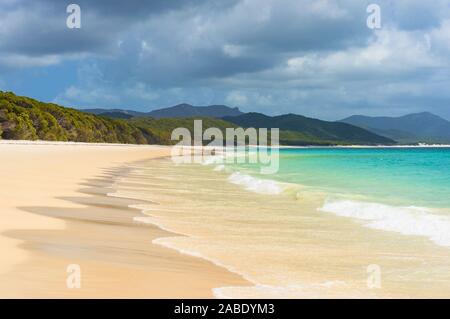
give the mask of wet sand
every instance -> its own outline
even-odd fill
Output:
[[[406,236],[398,233],[364,227],[360,222],[328,213],[320,210],[327,198],[327,194],[298,184],[278,184],[285,190],[278,194],[267,194],[234,182],[232,168],[228,166],[218,171],[216,165],[173,164],[169,159],[160,158],[137,163],[130,168],[130,172],[115,183],[115,196],[122,198],[145,199],[154,202],[138,205],[147,217],[139,219],[143,223],[158,226],[173,233],[186,235],[159,238],[155,242],[163,247],[167,247],[208,260],[242,276],[253,284],[239,287],[221,286],[214,289],[214,296],[222,298],[447,298],[450,290],[448,270],[450,266],[448,248],[436,245],[426,237],[416,236]],[[264,185],[262,180],[250,180],[259,186]]]

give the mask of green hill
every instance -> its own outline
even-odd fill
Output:
[[[248,113],[234,117],[226,117],[222,119],[243,127],[254,127],[259,128],[263,127],[270,128],[280,128],[280,144],[289,145],[334,145],[339,144],[343,145],[354,144],[374,145],[379,144],[396,144],[393,140],[370,132],[361,128],[345,123],[324,121],[293,114],[289,114],[273,117],[258,113]]]
[[[9,92],[0,92],[0,134],[2,139],[29,140],[39,140],[89,142],[124,143],[145,144],[153,141],[152,136],[122,120],[116,120],[84,113],[74,109],[62,107],[51,103],[44,103],[30,98],[17,96]]]
[[[134,126],[143,130],[146,130],[151,132],[154,138],[158,139],[158,144],[163,144],[168,145],[175,144],[179,141],[171,141],[171,135],[173,130],[177,128],[186,128],[191,132],[191,136],[193,139],[194,125],[194,120],[202,120],[202,125],[203,131],[211,127],[219,128],[223,132],[225,132],[226,128],[234,128],[236,125],[226,121],[219,119],[203,117],[189,118],[164,118],[156,119],[149,117],[135,117],[127,121]],[[208,144],[207,140],[204,144]]]
[[[45,103],[26,97],[21,97],[9,92],[0,92],[0,139],[91,142],[146,144],[159,144],[170,145],[178,142],[171,140],[171,133],[175,128],[182,127],[189,129],[192,135],[193,130],[194,118],[169,118],[135,117],[113,118],[103,115],[97,115],[61,106],[51,103]],[[386,144],[393,144],[393,141],[349,124],[316,120],[293,114],[271,117],[257,113],[249,113],[238,116],[220,119],[208,117],[201,117],[204,130],[211,127],[219,128],[225,135],[225,129],[239,126],[261,128],[280,128],[280,144],[285,145]]]
[[[172,130],[178,127],[186,127],[193,133],[193,119],[155,119],[147,117],[120,119],[96,115],[61,106],[51,103],[45,103],[26,97],[21,97],[9,92],[0,92],[0,138],[16,140],[37,140],[60,141],[117,143],[144,144],[160,144],[169,145],[178,142],[170,140]],[[203,118],[203,129],[210,127],[215,127],[223,129],[236,126],[219,119]]]
[[[121,118],[119,119],[135,117],[149,117],[157,119],[164,118],[187,118],[200,117],[221,118],[227,116],[237,116],[243,114],[237,107],[230,107],[222,105],[194,106],[186,103],[182,103],[174,106],[158,109],[148,112],[140,112],[131,110],[119,109],[101,109],[97,108],[91,109],[85,109],[82,111],[98,115],[107,116],[113,118]]]

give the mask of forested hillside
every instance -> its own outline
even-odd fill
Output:
[[[125,143],[144,144],[155,142],[150,132],[137,128],[122,120],[116,120],[84,113],[74,109],[62,107],[51,103],[44,103],[30,98],[17,96],[9,92],[0,92],[0,134],[3,139],[30,140],[38,140],[90,142]]]
[[[51,103],[45,103],[26,97],[21,97],[9,92],[0,92],[0,135],[1,139],[25,140],[38,140],[61,141],[119,143],[146,144],[161,144],[170,145],[178,142],[170,140],[172,130],[178,127],[185,127],[193,131],[193,119],[155,119],[147,117],[127,119],[115,119],[83,112]],[[217,127],[224,130],[228,127],[235,127],[235,125],[218,119],[208,118],[203,118],[203,129],[210,127]]]
[[[260,113],[248,113],[234,117],[224,117],[223,119],[243,127],[253,127],[258,128],[262,127],[269,128],[280,128],[280,143],[286,145],[341,145],[356,144],[360,145],[395,144],[394,140],[384,137],[355,126],[344,123],[324,121],[293,114],[289,114],[271,117]]]
[[[161,118],[157,119],[146,116],[141,116],[126,118],[112,118],[106,115],[97,115],[61,106],[51,103],[44,103],[31,98],[18,96],[10,92],[0,92],[0,139],[90,142],[123,143],[140,144],[159,144],[168,145],[178,143],[171,140],[171,134],[174,129],[180,127],[187,128],[193,133],[194,118]],[[248,113],[239,116],[220,119],[209,117],[195,117],[202,120],[203,131],[210,127],[220,128],[225,137],[225,129],[240,126],[247,128],[251,127],[260,128],[280,128],[280,145],[322,145],[375,144],[394,144],[394,141],[349,124],[322,121],[292,114],[272,117],[256,113]]]

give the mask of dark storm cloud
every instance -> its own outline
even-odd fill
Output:
[[[175,41],[182,41],[176,38],[181,35],[189,38],[191,31],[194,35],[199,32],[191,27],[208,28],[209,39],[205,38],[206,42],[228,41],[233,45],[247,46],[249,55],[234,60],[237,72],[255,70],[255,64],[264,67],[268,63],[262,63],[260,56],[264,54],[263,61],[271,55],[277,60],[273,53],[283,53],[301,50],[321,50],[334,49],[351,44],[361,44],[367,35],[367,29],[359,27],[365,17],[361,16],[355,21],[350,14],[345,15],[338,6],[332,6],[328,15],[318,11],[314,12],[307,6],[296,5],[292,0],[278,6],[265,2],[244,2],[235,0],[223,1],[202,1],[198,0],[170,1],[165,0],[137,1],[99,0],[95,1],[81,0],[75,2],[80,5],[82,12],[82,28],[78,30],[70,30],[65,25],[67,16],[65,2],[45,0],[33,2],[25,1],[15,1],[1,17],[8,31],[0,34],[0,48],[3,53],[9,52],[28,56],[51,55],[66,55],[83,53],[94,54],[116,53],[117,41],[123,41],[131,30],[141,33],[141,40],[150,39],[155,47],[161,46],[159,51],[165,54],[164,50],[179,49],[178,43],[170,43],[171,39]],[[201,75],[209,73],[202,68],[211,67],[214,62],[220,62],[222,53],[219,47],[205,49],[201,46],[197,48],[190,48],[190,54],[205,62],[204,67],[198,62],[200,69],[193,73]],[[230,73],[231,62],[224,58],[225,74]],[[352,10],[364,10],[362,6],[353,6]],[[174,56],[173,64],[179,62],[179,56]],[[195,24],[196,19],[205,21]],[[160,23],[149,23],[155,19]]]
[[[197,0],[171,1],[163,0],[141,1],[135,0],[128,1],[108,0],[82,0],[72,1],[81,7],[82,19],[82,29],[72,30],[66,27],[67,14],[66,9],[68,2],[51,0],[35,1],[9,1],[0,5],[4,10],[0,15],[5,32],[0,32],[0,48],[3,53],[7,52],[30,56],[49,55],[56,54],[99,53],[103,54],[114,49],[119,36],[134,26],[156,15],[176,10],[182,10],[187,7],[192,8],[205,3],[205,1]],[[208,4],[209,7],[225,7],[235,2],[230,0],[219,3],[213,1]]]
[[[227,103],[249,110],[313,113],[318,112],[329,118],[343,116],[357,109],[380,114],[393,105],[401,111],[425,108],[442,112],[449,107],[450,95],[445,88],[450,84],[450,0],[438,0],[431,2],[415,0],[378,1],[330,0],[185,0],[120,1],[116,0],[72,0],[82,8],[82,29],[70,31],[66,26],[66,2],[45,0],[38,1],[4,0],[0,4],[0,69],[41,68],[74,60],[80,62],[78,82],[70,86],[55,99],[63,103],[86,106],[107,103],[130,104],[145,107],[183,101],[200,104]],[[366,27],[367,4],[377,2],[382,10],[382,30],[372,30]]]
[[[172,11],[147,20],[134,29],[132,37],[124,39],[122,54],[118,56],[115,64],[120,67],[120,71],[114,71],[112,66],[104,72],[124,75],[132,72],[138,80],[156,86],[167,86],[194,85],[207,80],[234,76],[238,74],[259,72],[276,67],[288,58],[302,52],[321,51],[325,52],[342,49],[348,46],[361,46],[365,44],[370,33],[365,26],[365,8],[362,4],[348,6],[343,8],[335,4],[326,7],[323,2],[305,1],[284,1],[281,6],[272,1],[241,1],[220,10],[212,10],[211,5],[199,6],[194,9]]]

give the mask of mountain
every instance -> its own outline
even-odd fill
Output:
[[[340,121],[346,123],[358,126],[380,135],[393,139],[401,143],[450,143],[450,122],[438,116],[428,112],[423,112],[397,117],[373,117],[358,115],[349,117]]]
[[[291,145],[324,145],[347,144],[368,144],[372,145],[379,144],[396,144],[393,140],[373,133],[361,128],[345,123],[324,121],[293,114],[282,115],[273,117],[258,113],[248,113],[233,117],[223,117],[224,120],[243,127],[268,128],[280,128],[280,144]]]
[[[198,106],[194,106],[185,103],[170,107],[158,109],[147,113],[118,109],[86,109],[81,111],[114,118],[128,119],[134,117],[152,117],[157,119],[162,118],[187,118],[196,116],[199,117],[208,117],[219,118],[227,116],[237,116],[243,114],[237,107],[233,108],[223,105]]]
[[[171,140],[172,131],[176,128],[183,127],[188,129],[193,137],[194,119],[202,119],[203,130],[212,127],[220,129],[225,137],[226,128],[235,128],[239,126],[261,128],[280,128],[280,143],[286,145],[386,144],[393,144],[392,140],[377,135],[360,128],[344,123],[322,121],[292,114],[272,117],[257,113],[250,113],[220,118],[198,116],[187,118],[161,118],[157,119],[149,116],[135,116],[123,119],[115,119],[100,115],[84,112],[50,103],[45,103],[26,97],[16,96],[13,92],[0,92],[0,139],[92,142],[146,144],[162,144],[169,145],[178,142]],[[118,112],[121,116],[125,113],[110,109],[110,113]]]
[[[107,109],[96,108],[92,109],[81,109],[80,111],[86,112],[87,113],[91,113],[96,115],[100,115],[112,118],[123,119],[128,119],[133,117],[142,116],[146,116],[147,113],[129,110],[117,109]]]
[[[13,93],[0,91],[0,139],[23,140],[37,140],[60,141],[120,143],[143,144],[161,144],[168,145],[177,143],[171,139],[172,130],[178,127],[187,127],[192,133],[194,119],[156,119],[149,117],[134,117],[130,119],[114,119],[61,106],[51,103],[45,103],[26,97],[17,96]],[[203,118],[203,128],[216,127],[224,131],[226,127],[236,127],[232,124],[216,118]],[[124,113],[119,110],[109,110],[113,112]]]
[[[156,110],[147,113],[147,115],[156,118],[182,118],[198,116],[205,117],[209,117],[220,118],[228,116],[237,116],[243,114],[237,107],[233,108],[223,105],[199,106],[193,106],[189,104],[180,104],[175,106]]]

